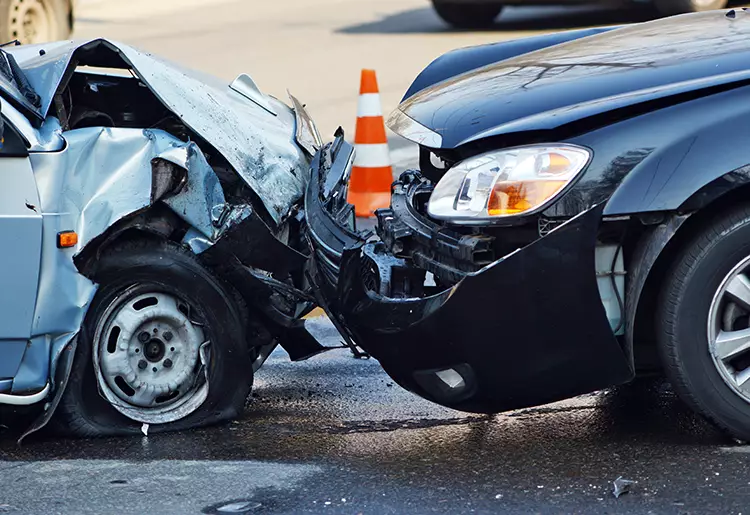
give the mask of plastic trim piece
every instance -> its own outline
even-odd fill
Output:
[[[30,405],[41,401],[46,398],[51,388],[49,381],[40,392],[28,395],[22,395],[0,394],[0,404],[5,404],[19,406]]]

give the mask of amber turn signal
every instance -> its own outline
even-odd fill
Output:
[[[525,182],[499,182],[494,185],[488,204],[487,212],[491,216],[502,216],[520,214],[543,204],[558,193],[567,183],[567,181],[549,180],[538,180]]]
[[[517,216],[538,211],[551,204],[584,169],[592,155],[587,149],[569,144],[547,144],[510,148],[489,152],[468,158],[451,166],[433,189],[427,207],[428,214],[435,219],[467,224],[488,223],[499,218]]]
[[[78,234],[74,231],[64,231],[57,234],[57,244],[58,248],[68,248],[76,246],[78,242]]]

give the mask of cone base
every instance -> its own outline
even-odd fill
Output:
[[[381,192],[377,193],[371,192],[364,192],[362,193],[349,191],[347,202],[355,206],[355,215],[358,217],[362,217],[366,218],[374,216],[374,211],[383,208],[388,208],[390,205],[390,192]]]

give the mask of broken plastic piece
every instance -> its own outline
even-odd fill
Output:
[[[250,501],[237,501],[219,507],[215,510],[219,513],[223,513],[244,514],[261,507],[261,503]]]
[[[620,475],[613,483],[613,495],[617,498],[624,494],[629,492],[631,488],[635,483],[635,481],[625,479]]]

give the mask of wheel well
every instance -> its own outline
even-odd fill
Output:
[[[118,221],[103,233],[92,240],[74,259],[75,265],[82,274],[96,282],[99,258],[111,249],[135,240],[165,240],[180,244],[190,226],[165,206],[156,205],[141,213]],[[243,282],[232,275],[231,269],[209,259],[200,258],[201,263],[230,288],[238,306],[252,305],[255,299],[255,291],[249,291],[242,287]],[[248,342],[252,341],[254,345],[249,347],[253,361],[258,353],[259,341],[261,346],[272,342],[274,337],[256,314],[249,312],[245,306],[241,310],[246,327]]]
[[[750,204],[750,184],[745,184],[715,199],[692,214],[676,232],[663,249],[649,271],[642,291],[638,299],[633,328],[633,349],[636,371],[649,372],[662,369],[657,349],[656,317],[660,293],[670,268],[688,243],[705,227],[717,217],[743,203]],[[645,232],[641,239],[648,237],[649,232]]]
[[[92,278],[96,275],[99,258],[114,245],[127,241],[138,239],[164,239],[179,243],[187,230],[187,225],[170,210],[162,206],[157,205],[141,213],[118,221],[88,243],[74,258],[74,263],[83,276]]]

